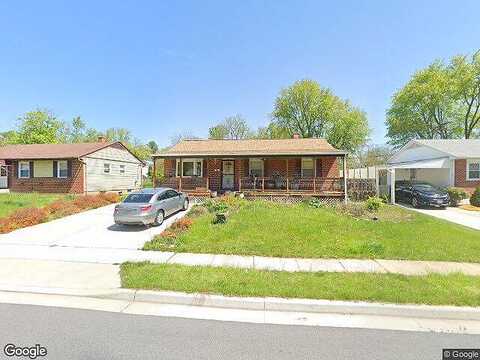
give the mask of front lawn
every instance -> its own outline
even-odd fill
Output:
[[[353,214],[330,207],[315,208],[305,204],[287,205],[261,201],[243,201],[238,209],[231,211],[227,224],[212,224],[213,214],[207,212],[193,218],[193,223],[188,230],[177,234],[166,233],[155,238],[145,245],[144,249],[183,252],[252,255],[283,257],[328,258],[372,258],[480,262],[480,231],[475,230],[395,206],[385,205],[374,215],[354,214],[358,209],[353,208]]]
[[[407,303],[437,305],[480,306],[480,278],[458,274],[444,275],[409,276],[389,274],[353,273],[296,273],[250,270],[231,268],[222,268],[142,263],[126,263],[121,266],[122,287],[137,289],[164,290],[218,294],[230,296],[278,297],[368,301],[395,303]]]
[[[6,193],[4,194],[0,194],[0,218],[4,217],[9,215],[19,208],[33,207],[37,208],[42,207],[58,199],[66,198],[67,197],[71,197],[71,195],[59,194],[51,194],[29,193]]]

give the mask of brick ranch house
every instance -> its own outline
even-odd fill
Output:
[[[383,171],[388,186],[394,202],[394,187],[395,181],[406,180],[426,181],[439,187],[447,187],[452,186],[462,188],[467,192],[471,194],[476,188],[480,186],[480,139],[468,139],[442,140],[412,140],[397,152],[388,160],[386,170]]]
[[[209,195],[213,192],[221,193],[231,191],[241,192],[248,196],[306,196],[345,198],[346,190],[345,179],[340,176],[340,169],[345,168],[347,152],[336,149],[323,139],[295,137],[291,139],[259,140],[183,140],[163,153],[154,154],[154,175],[159,167],[163,169],[162,177],[153,179],[155,186],[167,186],[196,195]]]
[[[91,193],[107,191],[127,191],[142,187],[142,171],[143,162],[134,155],[120,142],[107,142],[101,139],[96,143],[53,144],[9,145],[0,147],[0,187],[15,192],[73,193]]]

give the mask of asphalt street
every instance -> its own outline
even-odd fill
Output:
[[[272,325],[160,317],[40,306],[0,304],[0,338],[2,359],[28,359],[28,357],[7,357],[4,353],[4,346],[9,343],[23,347],[39,344],[47,349],[47,356],[36,358],[49,360],[146,359],[226,359],[230,360],[243,359],[353,359],[357,360],[388,359],[440,360],[442,348],[480,348],[480,336],[379,330]]]

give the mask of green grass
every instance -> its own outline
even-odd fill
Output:
[[[384,206],[377,215],[380,220],[360,219],[341,213],[330,208],[313,208],[303,204],[287,205],[258,201],[248,202],[232,213],[226,224],[212,224],[212,214],[208,213],[195,218],[193,226],[186,232],[179,235],[173,243],[159,236],[145,245],[144,249],[182,252],[257,255],[280,257],[328,258],[372,258],[480,262],[480,231],[475,230],[432,217],[393,206]]]
[[[142,263],[124,263],[121,267],[121,276],[122,286],[126,288],[208,293],[232,296],[262,296],[340,300],[352,300],[377,302],[469,306],[480,306],[480,278],[458,274],[442,275],[409,276],[389,274],[353,273],[295,273],[207,267]]]
[[[46,205],[60,198],[66,198],[71,197],[71,195],[57,194],[24,193],[23,193],[8,193],[4,194],[0,194],[0,217],[4,217],[7,216],[16,210],[20,208],[27,207],[41,207]]]

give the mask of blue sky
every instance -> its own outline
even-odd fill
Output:
[[[79,114],[88,124],[101,130],[110,127],[127,127],[142,141],[153,139],[162,145],[168,145],[171,137],[180,132],[206,137],[208,128],[229,115],[242,114],[253,128],[267,124],[274,100],[280,89],[302,78],[314,79],[367,112],[372,134],[372,143],[383,143],[385,132],[384,119],[391,95],[406,82],[415,70],[424,67],[437,58],[446,58],[459,53],[471,53],[480,47],[480,26],[478,22],[478,1],[273,1],[169,1],[79,1],[4,1],[0,3],[0,131],[14,127],[17,116],[36,107],[47,107],[66,121]]]

